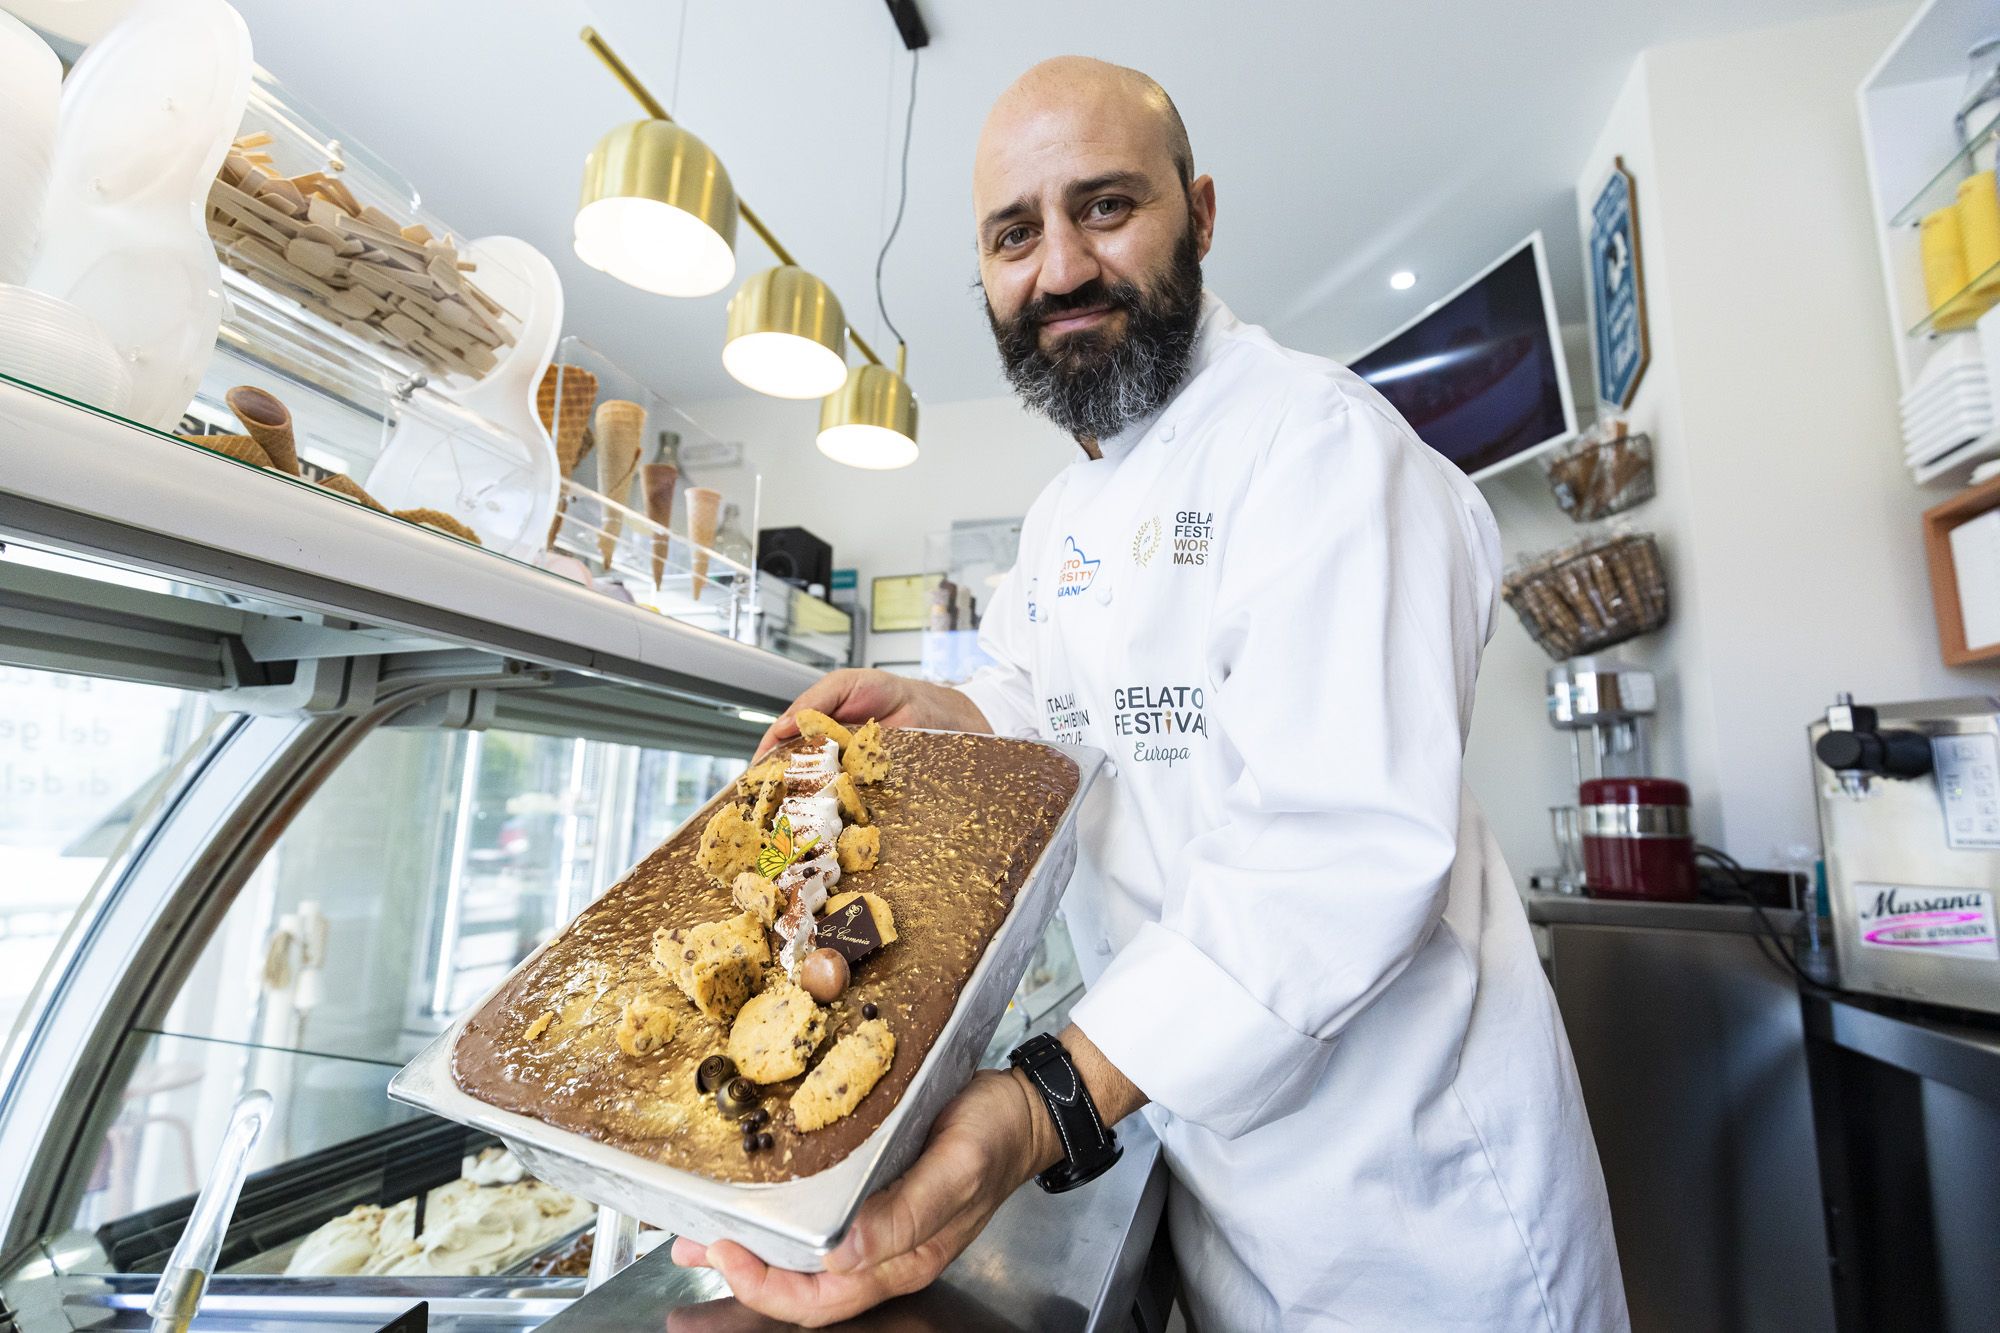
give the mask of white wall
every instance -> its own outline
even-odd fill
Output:
[[[866,472],[829,461],[814,447],[819,405],[746,396],[696,405],[690,414],[722,438],[744,440],[749,463],[764,476],[760,527],[804,526],[832,544],[836,565],[857,568],[864,608],[872,577],[926,572],[925,536],[948,529],[954,520],[1022,517],[1047,481],[1081,453],[1073,441],[1040,418],[1028,415],[1011,397],[920,405],[918,462],[891,472]],[[919,634],[870,635],[863,662],[918,659]]]
[[[1577,183],[1580,217],[1618,154],[1636,176],[1654,358],[1631,415],[1659,444],[1659,498],[1629,515],[1633,525],[1660,532],[1672,579],[1674,623],[1622,653],[1662,673],[1661,769],[1695,786],[1697,835],[1752,864],[1768,864],[1786,847],[1817,842],[1804,729],[1840,689],[1884,701],[1993,691],[1994,673],[1945,671],[1939,660],[1917,517],[1943,495],[1914,489],[1901,465],[1895,378],[1862,158],[1854,91],[1911,10],[1901,5],[1647,51],[1636,64]],[[1544,807],[1567,799],[1567,754],[1533,703],[1544,659],[1510,622],[1489,651],[1467,764],[1517,872],[1552,860]],[[1536,477],[1513,475],[1486,487],[1510,547],[1553,546],[1567,529]]]

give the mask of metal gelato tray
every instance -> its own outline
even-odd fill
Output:
[[[468,1018],[461,1016],[388,1084],[391,1098],[499,1136],[535,1177],[581,1197],[703,1243],[726,1238],[741,1242],[768,1263],[800,1271],[819,1271],[865,1199],[900,1175],[917,1157],[939,1112],[968,1082],[1060,902],[1076,862],[1079,813],[1104,764],[1104,754],[1090,747],[1050,744],[1078,765],[1077,790],[964,987],[949,1017],[900,1101],[876,1130],[844,1159],[815,1175],[791,1182],[760,1184],[725,1183],[671,1167],[524,1115],[496,1108],[463,1092],[451,1074],[452,1052]],[[710,815],[707,806],[674,836]],[[492,997],[491,993],[467,1011],[474,1014]]]

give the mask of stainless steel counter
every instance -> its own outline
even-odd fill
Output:
[[[1550,970],[1604,1171],[1634,1333],[1683,1333],[1695,1329],[1816,1333],[1834,1326],[1799,1000],[1793,977],[1761,952],[1756,914],[1744,906],[1614,901],[1531,895],[1530,920],[1547,929]],[[1797,913],[1765,910],[1776,930],[1791,932]]]
[[[1536,893],[1527,896],[1530,921],[1539,925],[1563,924],[1749,934],[1758,934],[1762,928],[1750,907],[1733,904],[1660,902],[1587,898],[1579,896]],[[1780,931],[1788,934],[1798,926],[1799,912],[1766,907],[1763,915]]]
[[[1163,1213],[1167,1182],[1158,1142],[1140,1117],[1119,1128],[1125,1155],[1107,1175],[1071,1194],[1053,1197],[1028,1184],[1005,1203],[981,1237],[929,1288],[835,1327],[846,1330],[1059,1333],[1133,1329],[1135,1302],[1164,1313],[1163,1296],[1171,1296],[1171,1272],[1147,1272]],[[629,1268],[543,1326],[549,1333],[664,1328],[675,1333],[750,1333],[789,1327],[756,1316],[731,1299],[711,1300],[708,1274],[678,1269],[664,1247]]]

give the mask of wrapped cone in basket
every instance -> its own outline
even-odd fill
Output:
[[[598,405],[594,418],[601,492],[617,505],[628,505],[643,446],[647,411],[638,403],[613,399]],[[616,508],[608,510],[599,541],[600,552],[608,572],[622,527],[622,514]]]
[[[691,594],[698,601],[705,586],[711,551],[716,533],[722,494],[713,488],[692,487],[687,490],[689,529],[693,544]]]
[[[387,509],[351,478],[343,474],[335,473],[321,480],[318,484],[324,488],[356,501],[377,512],[388,513]]]
[[[184,435],[179,438],[202,447],[259,467],[269,468],[273,466],[271,458],[256,440],[246,435],[222,434]]]
[[[239,386],[228,391],[224,399],[244,426],[246,431],[263,449],[276,469],[294,476],[301,476],[291,414],[282,402],[267,391],[254,386]]]
[[[598,382],[595,374],[575,366],[554,364],[545,372],[538,388],[537,409],[544,427],[551,431],[556,446],[562,478],[570,478],[586,452],[586,435],[597,393]]]
[[[669,528],[673,501],[679,475],[677,466],[669,463],[652,463],[642,466],[641,473],[646,515],[663,530]],[[670,539],[666,532],[662,531],[653,537],[652,572],[656,591],[663,581]]]
[[[458,519],[446,513],[433,509],[421,507],[394,511],[394,517],[422,526],[426,526],[477,545],[483,545],[475,531]]]

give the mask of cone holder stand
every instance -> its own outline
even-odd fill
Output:
[[[754,641],[757,570],[694,541],[687,531],[660,524],[639,511],[616,502],[572,478],[562,481],[563,504],[551,547],[582,562],[597,580],[616,580],[638,604],[744,641]],[[655,558],[662,559],[660,579],[654,581]],[[608,542],[610,560],[603,555]]]

